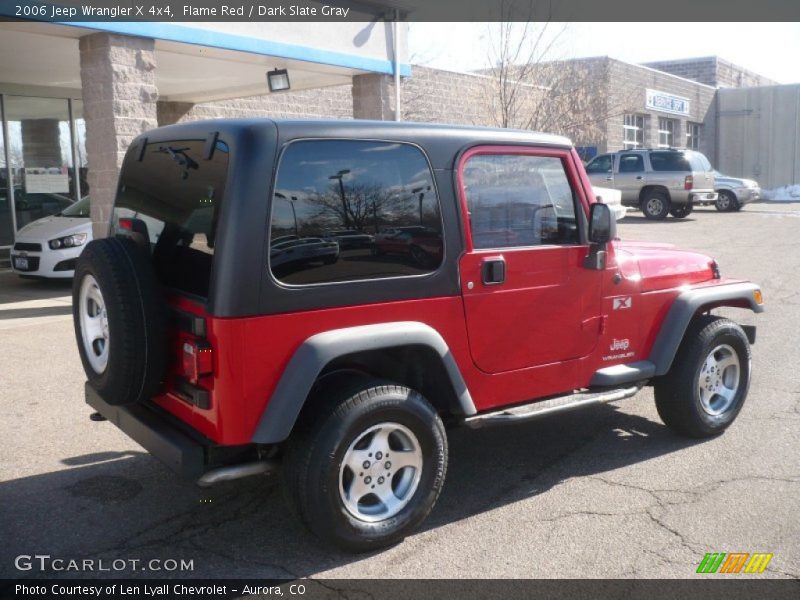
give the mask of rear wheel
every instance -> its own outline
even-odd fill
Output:
[[[291,504],[307,527],[319,537],[350,551],[365,551],[383,547],[399,542],[425,519],[433,507],[443,486],[447,463],[447,444],[443,424],[433,408],[420,394],[405,387],[372,380],[363,380],[354,387],[340,389],[340,393],[323,393],[312,401],[317,409],[304,417],[288,443],[284,466],[285,489]]]
[[[676,432],[690,437],[701,438],[720,434],[733,422],[743,406],[748,392],[750,380],[750,346],[745,334],[739,325],[727,319],[706,315],[696,318],[687,331],[683,342],[668,373],[656,381],[654,388],[657,410],[664,423]]]
[[[670,209],[670,213],[673,217],[678,218],[684,218],[693,212],[693,206],[692,202],[681,205],[675,205]]]
[[[654,191],[648,191],[643,195],[640,206],[646,218],[652,220],[664,220],[670,212],[670,201],[668,197],[664,192]]]
[[[718,191],[718,197],[715,203],[716,209],[721,212],[731,212],[740,210],[741,206],[736,197],[732,192],[725,190]]]

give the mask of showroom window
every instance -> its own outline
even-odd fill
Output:
[[[624,116],[624,136],[623,145],[624,149],[632,149],[642,147],[644,138],[644,117],[640,115],[628,114]]]
[[[429,163],[421,150],[410,144],[382,141],[340,140],[305,140],[291,143],[281,156],[272,202],[269,263],[273,276],[283,283],[297,285],[318,284],[419,275],[436,271],[442,262],[444,251],[440,208]]]
[[[700,130],[701,126],[696,123],[687,123],[686,140],[686,147],[690,149],[698,150],[699,146]]]
[[[0,109],[2,125],[0,129],[0,262],[6,259],[16,231],[34,221],[62,211],[82,197],[74,157],[75,141],[80,141],[80,135],[76,132],[74,110],[79,101],[62,98],[36,97],[0,94]],[[85,150],[77,166],[85,173]]]
[[[673,119],[659,118],[658,121],[658,148],[673,148],[674,140],[675,121]]]

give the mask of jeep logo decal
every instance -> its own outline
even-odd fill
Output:
[[[613,339],[609,347],[611,351],[623,350],[627,350],[630,345],[629,339],[625,339],[621,340]]]

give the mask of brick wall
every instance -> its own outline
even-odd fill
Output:
[[[633,106],[634,112],[645,116],[644,146],[655,147],[658,143],[658,117],[664,117],[676,120],[674,146],[679,147],[685,145],[686,123],[691,122],[701,124],[700,149],[713,163],[715,130],[714,106],[715,89],[665,73],[620,61],[609,59],[609,89],[608,100],[611,106]],[[689,99],[690,112],[688,116],[672,115],[646,109],[645,91],[649,88]],[[606,140],[609,152],[623,148],[624,132],[623,128],[624,116],[619,115],[609,118]]]
[[[776,82],[716,56],[707,57],[645,63],[646,66],[663,71],[715,87],[736,88],[770,85],[774,85]]]
[[[344,85],[317,89],[278,93],[244,98],[196,104],[162,101],[158,101],[158,119],[159,125],[171,124],[186,121],[217,118],[240,117],[309,118],[353,118],[353,99],[350,85]]]
[[[687,121],[702,124],[700,149],[713,161],[715,119],[713,115],[714,89],[670,74],[604,57],[564,62],[588,82],[588,101],[582,105],[582,114],[576,116],[574,129],[566,133],[579,145],[596,145],[599,152],[622,149],[624,113],[632,112],[645,115],[645,146],[655,146],[658,142],[658,115],[676,119],[675,146],[684,146]],[[485,126],[498,126],[499,114],[492,104],[498,94],[492,77],[482,74],[467,74],[415,66],[411,77],[402,81],[402,118],[407,121],[432,122]],[[162,125],[181,121],[225,117],[247,117],[354,118],[353,85],[346,85],[319,89],[267,95],[193,105],[184,103],[162,101],[158,103],[158,121]],[[645,88],[649,88],[689,98],[691,113],[687,118],[645,110]],[[393,104],[394,92],[392,78],[386,78],[385,95],[389,104]],[[529,101],[541,93],[540,87],[530,85],[524,89]]]

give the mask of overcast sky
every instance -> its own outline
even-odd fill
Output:
[[[607,56],[634,63],[671,59],[716,55],[781,83],[800,83],[800,23],[571,23],[548,25],[551,32],[562,31],[551,53],[554,58],[574,58],[592,56]],[[497,24],[475,23],[411,23],[410,28],[409,47],[411,62],[448,70],[468,71],[488,66],[489,27],[497,28]]]

